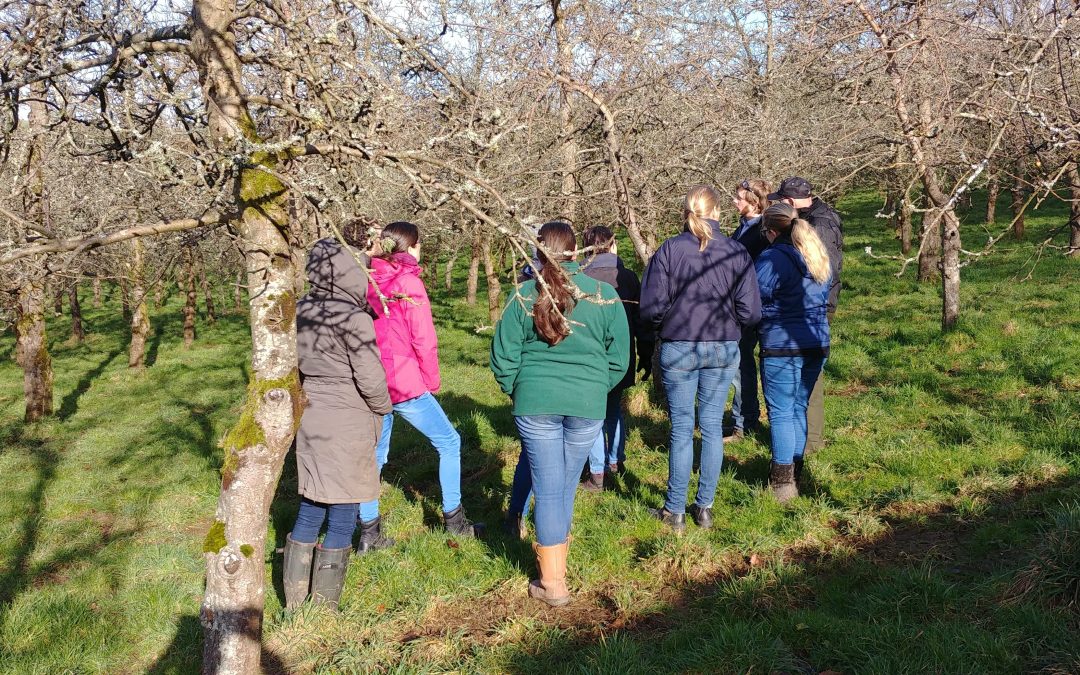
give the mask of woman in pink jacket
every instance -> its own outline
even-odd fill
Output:
[[[440,455],[439,472],[445,528],[453,535],[474,536],[475,525],[466,518],[461,503],[460,476],[460,436],[433,395],[440,387],[437,341],[428,296],[421,280],[419,231],[417,225],[407,222],[394,222],[384,228],[379,239],[382,252],[372,259],[372,277],[379,290],[369,285],[368,299],[377,316],[374,324],[394,413],[385,416],[376,455],[380,472],[388,457],[394,416],[399,415],[428,438]],[[360,504],[361,536],[357,551],[361,554],[393,545],[393,540],[382,536],[378,500]]]

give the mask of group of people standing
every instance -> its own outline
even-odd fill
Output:
[[[735,186],[731,201],[741,220],[731,238],[720,228],[724,199],[714,186],[693,186],[683,202],[683,232],[665,241],[650,260],[641,280],[619,260],[614,233],[606,227],[588,227],[579,243],[569,223],[546,222],[537,233],[537,256],[508,300],[491,344],[490,366],[501,389],[509,396],[522,447],[511,491],[506,527],[516,536],[526,536],[525,517],[532,497],[538,578],[530,583],[529,595],[555,607],[569,602],[566,570],[574,503],[579,484],[587,490],[603,490],[605,477],[624,471],[626,431],[620,398],[639,370],[649,372],[658,343],[659,371],[671,422],[666,502],[651,513],[676,531],[684,530],[687,511],[699,527],[711,528],[713,500],[723,460],[725,402],[734,382],[733,425],[726,438],[730,442],[755,431],[760,417],[756,380],[760,374],[771,434],[770,488],[782,503],[796,497],[804,453],[819,446],[823,421],[820,374],[829,353],[831,320],[839,290],[843,234],[838,214],[815,196],[808,181],[792,176],[773,193],[765,180],[747,179]],[[460,438],[433,395],[440,387],[436,337],[427,295],[419,276],[419,230],[412,223],[392,223],[370,247],[356,225],[347,223],[341,238],[318,241],[307,264],[311,291],[297,306],[300,372],[308,402],[296,440],[301,508],[285,549],[284,575],[287,606],[294,606],[308,597],[336,604],[343,584],[357,523],[361,531],[358,554],[393,545],[381,532],[378,504],[379,474],[387,459],[394,414],[402,416],[430,440],[439,453],[445,527],[454,535],[473,536],[479,527],[466,519],[460,503]],[[687,509],[695,425],[701,432],[702,444],[696,497]],[[315,543],[325,520],[328,530],[322,544]]]

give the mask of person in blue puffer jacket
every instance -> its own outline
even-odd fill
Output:
[[[792,206],[778,202],[767,208],[762,216],[761,230],[771,245],[759,255],[755,264],[762,308],[758,332],[760,341],[762,381],[770,425],[772,458],[769,483],[774,495],[782,504],[798,496],[798,482],[807,435],[806,411],[811,393],[829,355],[830,333],[827,310],[831,276],[831,267],[827,251],[817,234]]]

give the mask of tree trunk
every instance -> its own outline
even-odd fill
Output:
[[[235,281],[233,297],[234,309],[235,313],[241,313],[243,310],[243,292],[242,294],[243,286],[243,272],[238,271],[235,277]]]
[[[137,238],[132,240],[132,256],[129,263],[129,275],[132,284],[133,310],[130,323],[131,339],[129,350],[129,368],[141,369],[145,362],[146,345],[150,330],[146,299],[146,290],[144,286],[144,267],[143,246],[141,240]]]
[[[989,178],[987,189],[987,200],[985,222],[992,225],[996,219],[996,208],[998,199],[1000,192],[1000,182],[998,176],[995,174]]]
[[[500,313],[501,307],[500,297],[501,289],[492,254],[490,237],[484,237],[483,242],[483,256],[487,289],[489,316],[492,326],[498,321]]]
[[[923,214],[923,224],[921,228],[920,237],[922,244],[919,252],[918,261],[919,266],[917,280],[921,282],[929,282],[938,278],[941,250],[940,219],[932,211]],[[926,228],[930,228],[933,230],[928,232]]]
[[[155,308],[159,308],[162,307],[165,301],[164,284],[160,279],[154,285],[153,295]]]
[[[183,310],[183,342],[185,350],[191,348],[196,338],[196,323],[197,303],[195,256],[191,246],[185,246],[183,253],[183,289],[185,297],[185,304]]]
[[[78,296],[78,283],[73,281],[68,288],[68,297],[69,309],[72,321],[72,336],[78,343],[82,343],[85,337],[85,333],[82,319],[81,308]]]
[[[1025,231],[1024,212],[1024,185],[1021,177],[1017,176],[1011,188],[1013,220],[1012,231],[1014,240],[1023,240]]]
[[[94,276],[92,280],[93,305],[94,309],[102,307],[102,289],[101,280],[98,276]]]
[[[942,260],[941,264],[942,280],[942,328],[946,330],[954,326],[959,316],[960,302],[959,294],[960,284],[960,273],[959,258],[961,243],[958,218],[953,210],[949,209],[943,215],[941,219],[942,223]]]
[[[130,321],[131,315],[131,301],[127,279],[119,278],[118,283],[121,295],[122,315],[125,321]]]
[[[295,319],[297,263],[288,216],[288,190],[269,174],[250,167],[240,170],[234,192],[238,196],[239,218],[234,224],[243,245],[249,292],[249,321],[252,337],[252,378],[240,417],[221,442],[224,452],[221,489],[214,522],[205,538],[206,584],[199,620],[204,630],[203,665],[204,672],[239,675],[259,672],[262,653],[261,637],[266,584],[265,563],[269,507],[302,412],[303,399],[297,367]],[[194,0],[190,54],[199,69],[203,98],[207,101],[209,137],[231,152],[240,133],[252,145],[263,142],[255,133],[256,126],[243,104],[241,65],[231,30],[236,14],[236,0]],[[247,159],[254,165],[277,166],[274,154],[259,152]]]
[[[558,109],[559,129],[562,140],[560,151],[560,196],[559,217],[569,223],[575,223],[577,212],[575,194],[577,190],[577,167],[578,143],[574,131],[572,118],[573,112],[570,86],[560,83]],[[568,2],[564,0],[552,0],[553,18],[552,25],[556,39],[556,73],[573,80],[574,45],[571,41],[566,19]]]
[[[200,284],[204,297],[204,302],[206,307],[207,321],[210,323],[216,323],[216,315],[214,301],[212,291],[212,287],[208,279],[201,251],[195,251],[195,260]]]
[[[1070,184],[1070,215],[1069,222],[1070,232],[1069,249],[1066,254],[1071,257],[1080,257],[1080,169],[1078,169],[1078,164],[1074,161],[1068,173]]]
[[[19,287],[16,309],[16,360],[24,372],[25,422],[35,422],[52,413],[53,409],[53,370],[47,346],[45,318],[45,288],[43,279],[36,275]]]
[[[458,255],[456,250],[450,254],[444,268],[444,283],[445,289],[448,293],[452,291],[452,271]]]
[[[913,209],[910,199],[910,194],[906,192],[901,196],[899,203],[896,207],[897,218],[898,222],[897,226],[900,240],[902,254],[907,256],[910,252],[912,247],[913,225],[912,219]]]
[[[63,309],[66,294],[66,290],[64,282],[58,279],[53,294],[53,311],[54,317],[59,317],[63,316]]]
[[[474,239],[472,245],[470,263],[467,280],[466,299],[466,303],[471,306],[476,305],[477,297],[478,278],[481,252],[481,234],[478,224],[475,228]]]

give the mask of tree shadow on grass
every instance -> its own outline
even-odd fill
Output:
[[[58,415],[59,421],[66,421],[77,413],[79,400],[90,388],[95,380],[99,378],[113,361],[118,356],[125,351],[121,348],[117,348],[108,353],[95,367],[85,373],[78,381],[75,386],[62,400]]]
[[[45,440],[26,437],[23,426],[18,426],[4,435],[6,446],[29,456],[33,464],[34,480],[22,509],[23,515],[16,544],[12,547],[13,553],[4,563],[0,575],[0,632],[2,632],[10,606],[24,591],[41,583],[50,583],[68,567],[91,558],[113,543],[136,536],[140,528],[114,529],[108,521],[95,523],[99,530],[97,538],[87,543],[61,548],[44,560],[31,563],[38,545],[47,505],[47,492],[54,479],[61,457]]]
[[[844,672],[992,672],[1049,668],[1041,672],[1069,672],[1060,668],[1080,655],[1080,644],[1068,629],[1046,632],[1061,621],[1080,621],[1074,609],[1069,619],[1036,597],[1013,601],[1029,604],[1015,607],[981,584],[994,574],[1023,575],[1040,535],[1038,527],[1056,506],[1076,497],[1080,482],[1074,477],[1045,484],[1028,492],[1006,491],[993,496],[990,507],[978,518],[963,516],[948,507],[891,519],[889,532],[877,539],[840,534],[845,543],[825,552],[814,546],[779,551],[753,563],[746,559],[707,579],[670,585],[660,592],[662,602],[654,610],[624,613],[608,598],[589,595],[586,588],[565,609],[552,612],[544,623],[558,624],[559,631],[548,631],[539,649],[523,648],[501,662],[509,673],[736,672],[762,671],[795,673]],[[502,630],[500,625],[482,625],[480,620],[457,626],[455,634],[461,639]],[[1018,613],[1045,612],[1040,617],[1012,625],[1007,636],[996,629],[994,623]],[[638,557],[650,558],[662,550],[653,542],[638,542]],[[497,623],[517,621],[518,608],[485,620]],[[994,649],[1006,649],[1016,662],[1003,662]],[[995,605],[983,607],[970,597],[987,598]],[[906,649],[897,649],[895,639],[906,635]],[[1012,527],[1013,535],[1000,534]]]
[[[203,630],[198,616],[186,615],[178,620],[177,628],[172,641],[146,672],[151,675],[158,675],[199,672],[202,666]],[[285,675],[290,672],[285,663],[277,654],[263,646],[261,650],[261,672],[270,675]]]

